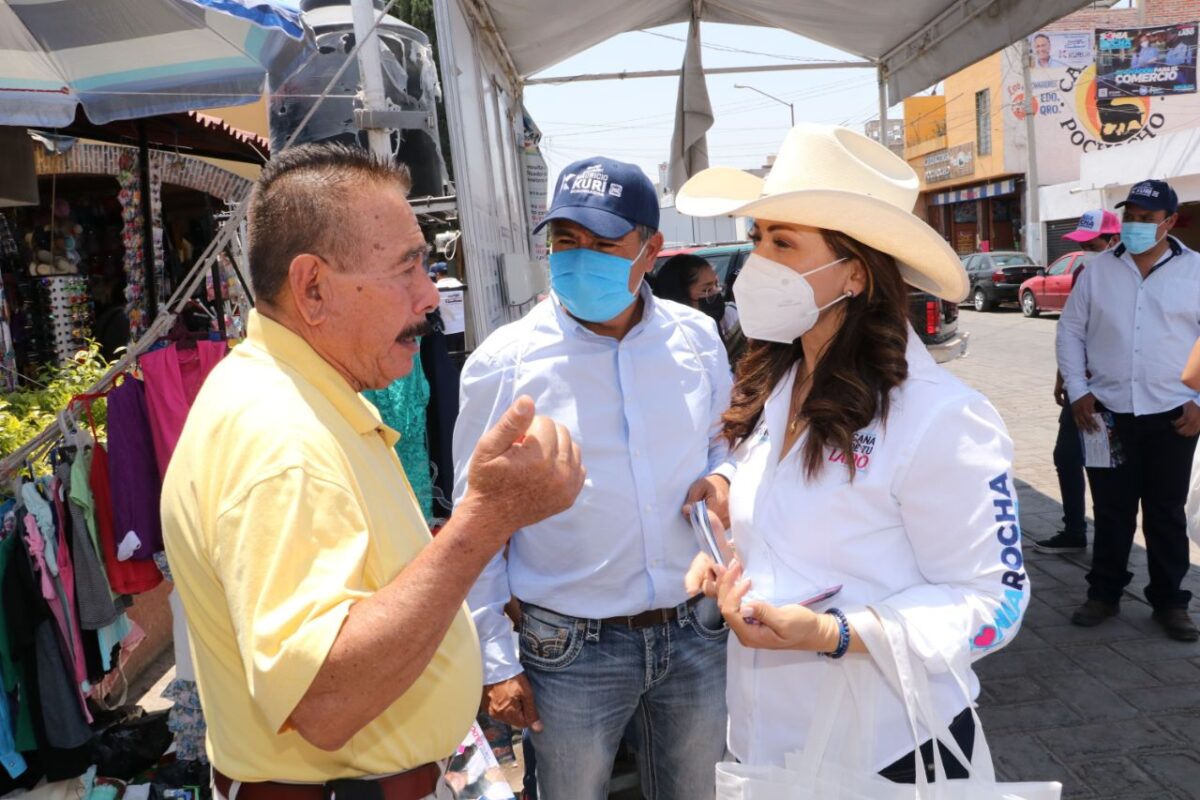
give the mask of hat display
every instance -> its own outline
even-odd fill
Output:
[[[1176,193],[1167,182],[1158,180],[1143,180],[1132,187],[1126,200],[1116,204],[1115,208],[1121,208],[1127,205],[1133,205],[1150,211],[1163,210],[1168,216],[1175,213],[1178,209],[1178,199]]]
[[[919,194],[919,178],[910,165],[882,145],[845,127],[804,122],[791,128],[766,179],[736,169],[720,167],[705,170],[692,177],[676,194],[676,209],[691,216],[745,216],[837,231],[895,258],[906,283],[954,303],[964,300],[970,285],[960,259],[941,235],[912,213]]]
[[[656,232],[659,225],[659,204],[655,188],[644,172],[635,165],[602,157],[593,157],[578,161],[566,167],[559,176],[553,203],[545,217],[534,229],[534,234],[554,220],[567,220],[578,224],[602,238],[617,239],[627,235],[637,225],[643,225]]]
[[[1106,234],[1119,234],[1121,230],[1121,223],[1117,215],[1106,210],[1099,209],[1086,212],[1080,217],[1076,230],[1063,236],[1064,239],[1075,242],[1086,242]]]

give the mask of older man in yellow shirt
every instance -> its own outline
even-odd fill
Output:
[[[570,507],[584,480],[578,449],[562,427],[535,415],[531,400],[520,397],[499,424],[480,439],[470,470],[471,491],[437,539],[432,541],[393,448],[397,437],[357,393],[383,387],[411,370],[419,336],[439,296],[425,269],[427,246],[406,197],[408,173],[342,146],[304,146],[280,153],[266,166],[251,198],[249,259],[259,309],[249,319],[248,337],[211,373],[193,407],[165,479],[162,506],[166,547],[187,616],[217,795],[228,800],[355,800],[416,800],[433,794],[439,774],[436,762],[452,754],[478,709],[482,678],[477,639],[463,600],[479,573],[515,530]]]

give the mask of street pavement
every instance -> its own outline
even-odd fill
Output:
[[[1045,556],[1034,552],[1031,541],[1053,534],[1061,525],[1060,495],[1052,459],[1059,410],[1053,400],[1055,315],[1026,320],[1019,311],[1002,309],[988,314],[963,310],[959,328],[970,333],[969,355],[946,366],[957,376],[989,397],[1002,415],[1015,442],[1015,471],[1032,597],[1022,630],[1006,648],[976,663],[983,689],[979,710],[1000,777],[1007,780],[1061,780],[1066,798],[1200,798],[1200,645],[1169,641],[1150,617],[1151,610],[1140,593],[1146,582],[1144,542],[1139,535],[1131,561],[1134,574],[1119,617],[1090,630],[1069,624],[1070,612],[1085,599],[1088,556]],[[1200,593],[1200,570],[1194,565],[1186,586]],[[1200,563],[1200,553],[1193,547],[1193,565]],[[1200,611],[1200,602],[1193,601],[1193,613]]]

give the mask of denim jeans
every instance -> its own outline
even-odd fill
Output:
[[[713,602],[705,600],[693,607],[681,606],[678,619],[640,629],[563,615],[524,603],[520,629],[521,660],[534,692],[534,701],[545,729],[532,737],[537,755],[537,779],[540,800],[605,800],[617,750],[627,729],[639,764],[643,796],[649,800],[700,800],[714,797],[715,765],[725,754],[726,718],[725,689],[727,631]]]
[[[1053,452],[1053,460],[1057,473],[1064,513],[1063,520],[1065,533],[1081,540],[1086,538],[1085,476],[1083,447],[1069,404],[1060,411],[1058,434]]]

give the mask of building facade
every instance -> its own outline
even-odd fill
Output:
[[[1013,47],[982,60],[945,80],[942,93],[911,97],[904,101],[905,158],[921,179],[921,199],[917,210],[961,255],[981,250],[1022,249],[1022,194],[1026,189],[1024,178],[1026,160],[1024,130],[1005,111],[1013,101],[1013,85],[1020,86],[1020,61]]]
[[[1017,43],[947,78],[936,93],[905,100],[905,157],[921,177],[921,202],[917,210],[961,253],[982,249],[1021,249],[1045,264],[1071,247],[1062,237],[1088,209],[1112,208],[1138,180],[1150,177],[1168,180],[1176,187],[1184,207],[1178,234],[1187,242],[1200,245],[1200,228],[1192,232],[1191,203],[1200,214],[1200,159],[1191,155],[1200,125],[1200,101],[1196,78],[1196,45],[1200,0],[1127,0],[1123,2],[1096,2],[1029,37],[1036,186],[1031,185],[1022,43]],[[1025,221],[1031,191],[1037,191],[1036,220]]]

